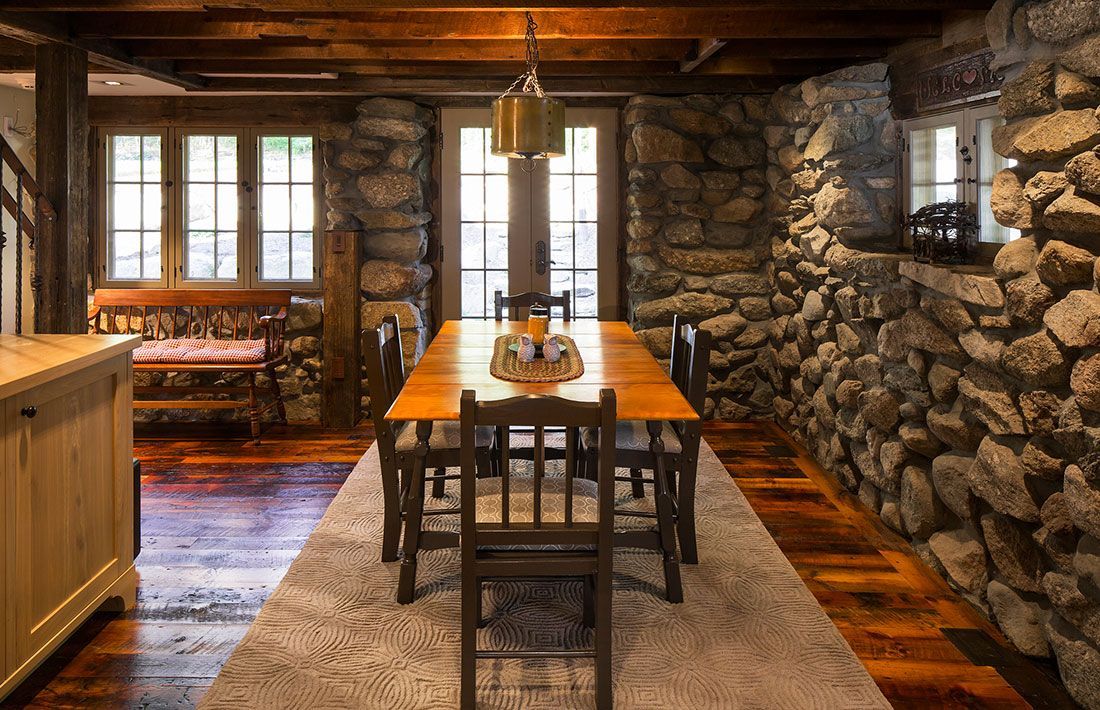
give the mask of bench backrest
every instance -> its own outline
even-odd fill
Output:
[[[262,317],[286,313],[291,301],[291,291],[283,289],[97,289],[93,297],[93,310],[89,320],[95,333],[140,334],[147,339],[157,340],[178,338],[239,339],[261,339],[265,337],[261,321]]]

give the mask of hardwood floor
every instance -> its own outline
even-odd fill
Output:
[[[224,439],[224,431],[187,429],[189,438],[140,438],[135,449],[143,468],[141,581],[137,608],[126,614],[98,613],[2,704],[2,708],[189,708],[195,705],[282,576],[351,469],[373,440],[371,428],[331,432],[311,426],[273,429],[258,448],[243,439]],[[945,634],[942,629],[974,629],[1000,641],[998,633],[917,558],[910,547],[836,484],[775,425],[712,423],[704,434],[776,541],[893,704],[900,708],[1030,706],[993,665],[1020,684],[1035,707],[1064,707],[1065,696],[1048,681],[1050,671],[999,647],[993,655],[1005,661],[976,666]]]

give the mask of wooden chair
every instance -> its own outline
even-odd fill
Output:
[[[667,600],[675,603],[683,601],[678,560],[693,564],[698,562],[697,539],[695,525],[694,502],[701,429],[701,421],[667,422],[619,421],[616,431],[616,467],[630,468],[630,475],[616,478],[631,483],[634,497],[644,497],[645,485],[653,485],[656,512],[616,510],[618,516],[655,518],[657,530],[621,532],[616,535],[616,545],[660,550],[663,554]],[[671,378],[694,409],[702,415],[706,391],[711,337],[709,332],[692,326],[678,316],[674,318],[672,353],[670,367]],[[594,459],[595,432],[585,431],[582,437],[588,463]],[[642,469],[652,470],[652,478],[643,478]],[[680,557],[676,551],[676,537],[679,537]]]
[[[571,292],[565,289],[559,297],[540,292],[528,292],[506,296],[499,290],[494,293],[495,309],[495,321],[502,321],[505,309],[509,310],[509,320],[519,320],[519,308],[529,308],[535,304],[562,308],[562,320],[566,322],[571,321]],[[533,450],[532,446],[512,445],[512,458],[524,460],[533,460]],[[562,460],[565,456],[563,447],[557,446],[546,449],[547,458],[551,460]],[[518,442],[525,444],[530,442],[532,432],[528,429],[518,428],[513,434]],[[560,439],[560,432],[550,432],[553,438]],[[499,441],[502,432],[498,431],[497,436]]]
[[[509,320],[519,320],[519,308],[530,308],[534,303],[549,307],[560,307],[562,311],[562,320],[567,322],[571,320],[571,294],[570,290],[564,290],[560,296],[555,296],[540,292],[528,292],[505,296],[502,291],[497,290],[494,295],[495,309],[495,321],[502,321],[505,309],[509,310]]]
[[[477,401],[475,391],[464,390],[461,402],[462,466],[461,473],[461,577],[462,595],[461,668],[461,708],[472,709],[476,706],[476,660],[500,658],[594,658],[596,666],[596,696],[598,708],[612,708],[611,647],[614,492],[613,439],[599,432],[615,432],[616,402],[613,390],[603,389],[597,402],[575,402],[552,396],[531,395],[490,402]],[[482,582],[517,577],[555,578],[580,576],[585,586],[584,623],[595,628],[593,650],[529,651],[479,650],[476,632],[481,622]],[[507,435],[501,445],[504,463],[499,477],[478,478],[476,467],[478,426],[503,427],[506,433],[511,425],[534,427],[536,448],[533,475],[511,474]],[[546,476],[543,450],[546,428],[552,426],[565,427],[569,453],[561,476]],[[590,479],[575,477],[571,451],[582,426],[598,433]]]
[[[398,597],[402,604],[412,602],[415,583],[416,553],[421,550],[458,546],[458,536],[454,532],[421,530],[424,516],[458,514],[458,507],[424,511],[424,491],[427,481],[433,483],[435,497],[443,497],[445,480],[458,480],[458,474],[446,474],[446,467],[460,466],[460,431],[458,422],[394,423],[384,418],[405,381],[398,316],[384,316],[380,329],[365,329],[363,340],[370,394],[370,407],[376,433],[382,472],[384,501],[384,519],[381,560],[387,562],[396,560],[403,519],[406,523],[405,545],[406,555],[402,566]],[[477,458],[485,471],[489,471],[489,455],[493,433],[493,429],[479,429],[477,433]],[[418,429],[431,432],[425,446],[417,439]],[[426,468],[435,468],[435,475],[425,476]]]

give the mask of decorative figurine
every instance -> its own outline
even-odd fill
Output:
[[[547,362],[557,362],[561,356],[561,349],[557,335],[547,334],[543,336],[542,354]]]
[[[525,362],[532,362],[535,357],[535,346],[533,336],[529,333],[519,335],[519,347],[517,353],[518,361]]]

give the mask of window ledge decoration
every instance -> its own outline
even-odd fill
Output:
[[[914,260],[923,263],[960,264],[973,264],[978,255],[978,240],[979,228],[977,218],[965,202],[948,201],[931,204],[921,208],[906,219],[906,226],[910,233]]]

